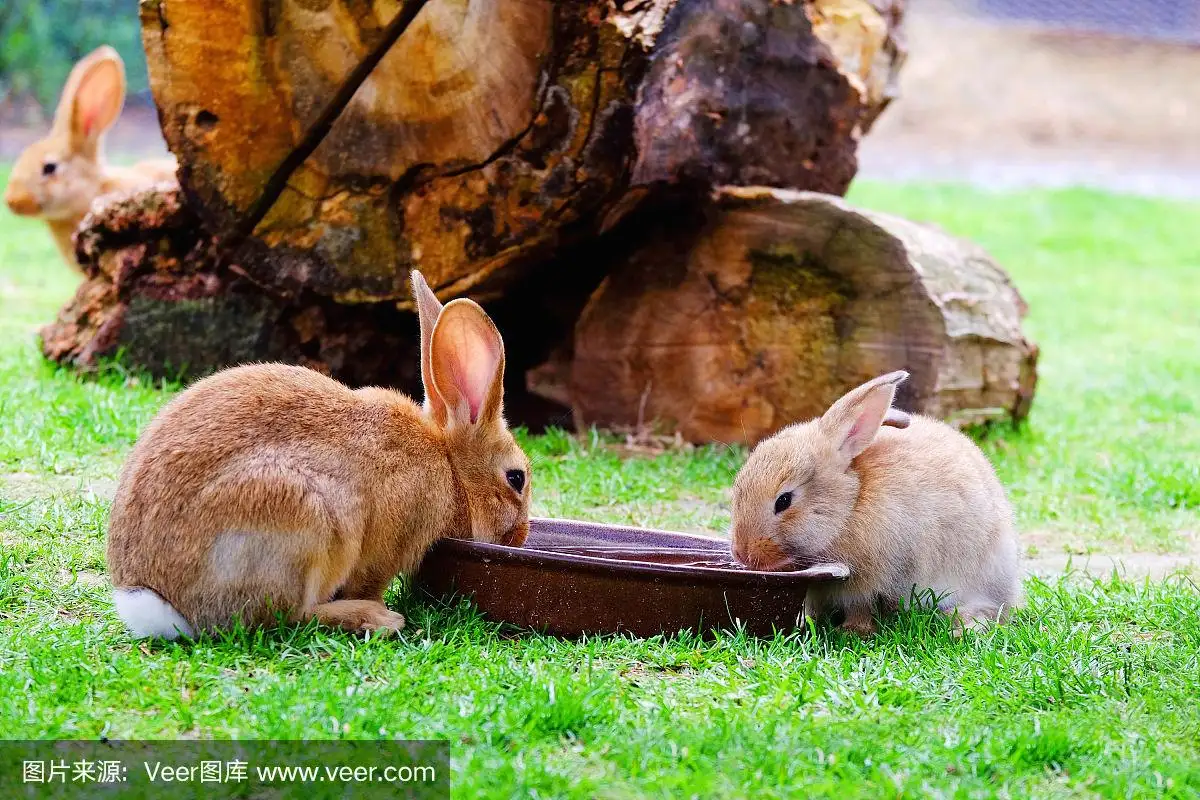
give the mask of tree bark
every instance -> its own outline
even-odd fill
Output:
[[[183,379],[196,378],[233,364],[271,360],[302,364],[355,384],[380,383],[420,391],[415,316],[386,305],[347,307],[326,299],[269,294],[244,276],[239,266],[223,267],[218,243],[205,233],[175,184],[163,184],[150,191],[109,197],[86,218],[76,239],[76,256],[87,277],[55,322],[41,330],[43,350],[48,357],[84,369],[95,369],[106,358],[121,355],[131,365],[159,376]]]
[[[552,376],[566,377],[566,395],[581,424],[633,426],[654,422],[691,440],[753,443],[791,422],[817,416],[845,391],[872,377],[897,369],[908,369],[912,376],[898,390],[898,407],[964,424],[1025,417],[1029,409],[1035,378],[1036,349],[1020,332],[1025,305],[1006,273],[977,246],[929,227],[888,215],[858,210],[831,196],[770,189],[723,188],[695,217],[662,224],[626,261],[614,265],[576,324],[572,354],[559,353],[556,367],[541,374],[547,393],[562,392]]]

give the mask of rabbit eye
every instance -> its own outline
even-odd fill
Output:
[[[55,174],[57,169],[57,164],[54,162],[47,162],[43,164],[42,171],[43,176],[51,176]]]
[[[506,479],[511,488],[519,494],[522,492],[526,481],[526,476],[524,471],[519,469],[513,469],[506,472]]]
[[[791,506],[793,496],[792,492],[788,491],[780,494],[776,499],[774,507],[775,514],[780,514]]]

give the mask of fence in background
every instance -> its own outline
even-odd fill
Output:
[[[1080,32],[1090,32],[1200,44],[1200,0],[978,0],[978,12],[988,17]]]

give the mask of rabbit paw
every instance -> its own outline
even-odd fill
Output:
[[[983,632],[998,623],[1004,621],[1005,617],[1001,609],[991,606],[956,607],[948,612],[952,615],[952,635],[956,638],[961,637],[966,631]]]
[[[847,610],[845,619],[839,627],[844,631],[865,638],[870,638],[876,633],[877,629],[874,619],[869,609],[861,610]]]
[[[366,631],[374,631],[384,634],[397,632],[405,627],[405,619],[402,615],[392,611],[379,602],[370,600],[337,600],[316,606],[313,610],[313,615],[323,624],[353,632]]]

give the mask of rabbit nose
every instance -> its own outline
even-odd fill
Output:
[[[745,546],[741,548],[741,554],[736,556],[741,562],[752,569],[770,571],[785,569],[791,564],[791,560],[779,545],[770,539],[760,537],[752,540]]]
[[[746,564],[746,555],[745,550],[740,541],[735,539],[731,544],[731,552],[734,559],[740,563]]]
[[[40,211],[40,205],[33,195],[10,184],[5,194],[5,201],[9,209],[15,214],[25,216],[37,215]]]
[[[527,521],[517,525],[502,538],[501,544],[514,547],[519,547],[523,545],[528,535],[529,527]]]

